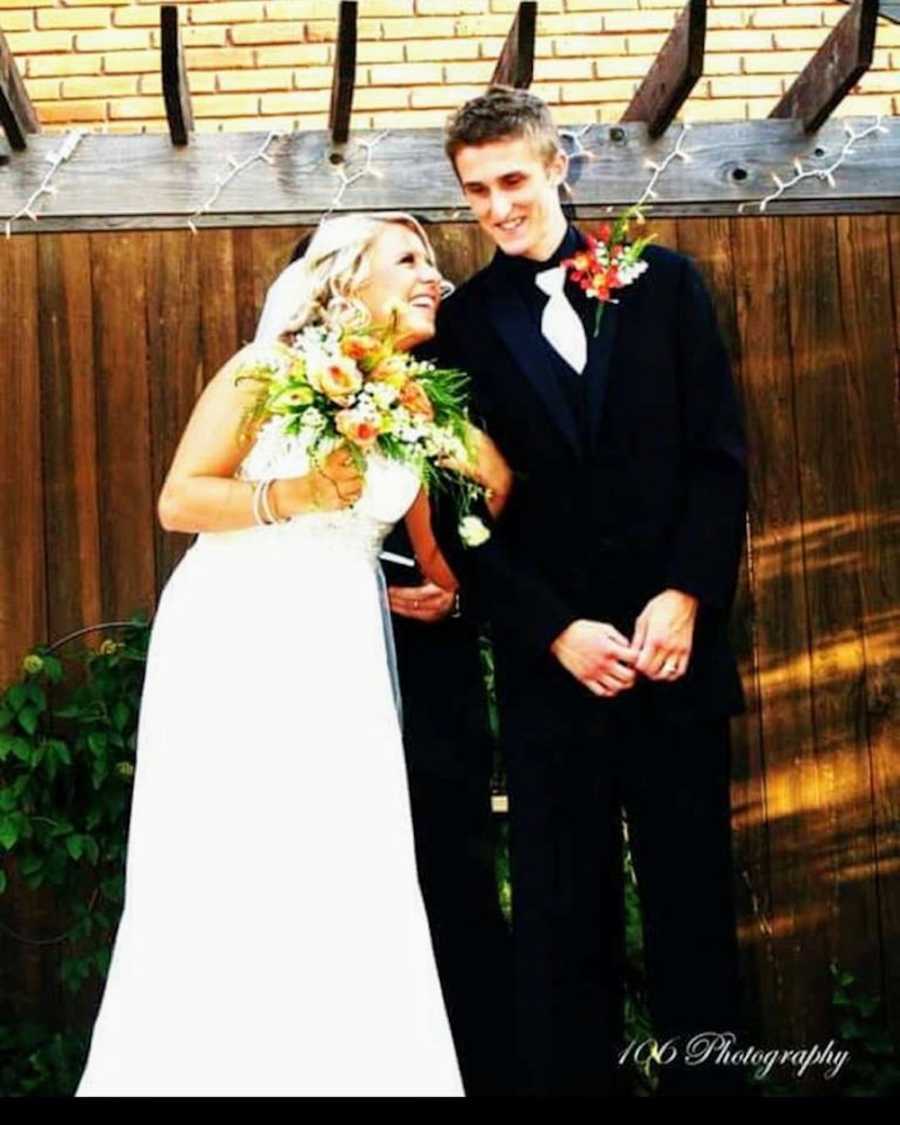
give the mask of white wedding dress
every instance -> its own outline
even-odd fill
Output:
[[[141,712],[126,871],[125,905],[88,1059],[76,1096],[158,1095],[463,1096],[417,877],[407,783],[390,662],[390,637],[377,558],[384,535],[415,499],[418,482],[404,466],[373,460],[360,501],[352,510],[299,516],[284,524],[200,535],[173,573],[161,597],[152,632]],[[237,474],[244,479],[302,475],[308,468],[303,441],[286,438],[277,419],[268,423]]]

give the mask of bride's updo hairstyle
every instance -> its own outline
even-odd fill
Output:
[[[407,227],[422,240],[430,264],[436,267],[434,251],[421,225],[412,215],[401,212],[387,212],[377,215],[353,214],[323,219],[312,237],[304,255],[291,297],[294,311],[286,323],[282,336],[292,335],[308,325],[349,326],[365,324],[369,318],[368,308],[357,295],[370,273],[370,251],[375,240],[387,224],[394,223]]]

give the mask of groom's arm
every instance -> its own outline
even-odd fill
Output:
[[[701,604],[727,610],[733,598],[744,540],[747,497],[746,449],[743,422],[726,349],[719,330],[712,301],[697,267],[688,259],[684,259],[679,290],[677,356],[680,386],[682,431],[684,435],[688,480],[686,501],[668,562],[666,586],[695,596]]]
[[[477,617],[491,621],[496,629],[511,637],[537,657],[549,653],[552,643],[578,616],[537,571],[522,561],[510,547],[505,527],[521,498],[514,482],[503,515],[495,522],[483,500],[475,505],[474,512],[491,532],[490,539],[476,547],[465,547],[459,535],[455,507],[449,498],[438,493],[433,496],[433,529],[441,549],[459,581],[468,606]],[[420,352],[442,366],[454,367],[466,372],[471,380],[470,412],[474,423],[483,426],[491,414],[490,405],[484,398],[485,379],[480,378],[469,352],[463,342],[477,320],[470,320],[465,301],[459,295],[453,299],[456,309],[442,309],[438,322],[438,336]]]

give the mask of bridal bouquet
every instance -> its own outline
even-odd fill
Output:
[[[395,348],[395,323],[386,328],[306,326],[287,342],[269,346],[236,373],[236,382],[251,380],[260,384],[259,394],[244,418],[243,431],[274,416],[285,416],[285,433],[295,436],[307,435],[311,463],[318,466],[339,443],[345,442],[362,471],[372,451],[414,468],[425,488],[447,489],[453,494],[458,512],[460,536],[468,546],[477,546],[490,536],[486,527],[471,511],[472,504],[486,490],[455,467],[475,463],[467,410],[467,375],[459,370],[439,368]]]

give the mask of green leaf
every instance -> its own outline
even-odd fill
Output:
[[[19,860],[19,869],[23,876],[31,876],[41,871],[44,865],[43,857],[35,854],[30,854]]]
[[[112,712],[112,718],[113,724],[120,732],[125,730],[128,725],[130,719],[131,713],[130,709],[126,703],[120,700],[114,706]]]
[[[88,746],[92,753],[99,756],[105,753],[107,748],[107,737],[105,733],[99,732],[91,732],[87,738]]]
[[[6,889],[7,885],[7,877],[4,871],[0,868],[0,894],[4,893]]]
[[[52,739],[47,742],[48,753],[49,751],[59,764],[72,765],[72,757],[69,747],[64,741],[56,739]]]
[[[99,848],[96,841],[88,835],[81,836],[81,838],[85,853],[90,863],[95,867],[99,859]]]
[[[12,752],[18,759],[27,764],[30,764],[32,755],[32,745],[25,738],[13,738]]]
[[[72,859],[77,860],[81,858],[83,851],[83,838],[77,834],[73,834],[66,839],[66,848]]]
[[[27,706],[22,708],[18,715],[18,721],[20,725],[29,735],[33,735],[37,728],[39,715],[39,711],[33,706]]]
[[[841,1038],[847,1040],[861,1039],[863,1036],[863,1030],[855,1018],[849,1017],[840,1022],[838,1029]]]
[[[6,695],[6,701],[11,710],[16,713],[28,702],[29,695],[24,684],[14,684],[8,691]]]
[[[11,709],[6,707],[5,705],[0,705],[0,730],[4,729],[12,722],[14,715]]]
[[[0,819],[0,845],[10,851],[19,839],[19,831],[12,817],[6,816]]]
[[[61,661],[57,658],[53,656],[44,656],[44,669],[48,679],[52,683],[60,683],[63,677],[63,667]]]
[[[34,704],[37,710],[41,711],[46,710],[47,703],[45,692],[39,683],[34,680],[30,680],[23,686],[28,699]]]

